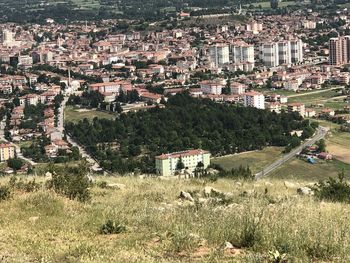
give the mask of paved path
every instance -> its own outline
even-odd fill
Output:
[[[312,145],[318,141],[324,138],[327,133],[329,129],[325,127],[319,127],[316,131],[315,135],[311,138],[307,140],[305,140],[303,144],[300,146],[294,149],[289,153],[286,154],[281,158],[270,165],[266,167],[260,172],[254,175],[256,179],[261,179],[261,178],[266,176],[273,171],[288,161],[292,158],[297,154],[301,152],[302,149],[308,146]]]
[[[84,147],[83,147],[79,144],[67,133],[66,132],[66,137],[68,142],[72,145],[78,148],[81,155],[84,158],[91,164],[91,168],[93,171],[97,171],[102,170],[98,163],[92,156],[88,154]],[[61,105],[59,112],[58,121],[58,129],[61,134],[62,138],[64,137],[64,130],[65,132],[64,125],[64,109],[68,100],[68,96],[65,96],[64,100]]]

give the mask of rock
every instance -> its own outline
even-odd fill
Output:
[[[234,249],[234,246],[229,242],[225,242],[225,248],[224,246],[225,251],[227,249]]]
[[[203,204],[207,204],[209,201],[209,199],[203,198],[198,198],[198,203]]]
[[[273,186],[273,184],[267,181],[266,183],[265,181],[265,186]]]
[[[248,190],[243,191],[242,195],[245,196],[250,196],[254,194],[255,192],[256,191],[252,189],[248,189]]]
[[[185,200],[187,200],[191,202],[194,202],[194,200],[190,193],[183,191],[182,192],[181,190],[180,195],[179,197]]]
[[[301,195],[314,195],[314,193],[312,189],[308,187],[301,187],[297,189],[297,193]]]
[[[295,185],[296,184],[286,181],[284,181],[284,185],[285,187],[290,189],[298,187]]]
[[[34,217],[30,217],[29,220],[30,222],[34,223],[40,218],[37,216],[32,216]]]
[[[243,183],[239,182],[234,183],[238,186],[242,186],[242,184]]]
[[[122,190],[126,189],[126,185],[119,183],[114,183],[106,185],[110,188],[121,190]]]
[[[46,172],[45,175],[45,177],[50,178],[52,178],[52,173],[50,172]]]
[[[214,193],[217,194],[221,194],[222,192],[212,187],[208,186],[206,186],[203,191],[204,195],[204,196],[208,197],[212,196],[210,195]]]

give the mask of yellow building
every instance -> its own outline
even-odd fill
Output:
[[[157,174],[160,174],[162,176],[170,176],[174,175],[177,170],[177,166],[181,159],[184,169],[187,169],[187,171],[192,172],[195,170],[199,163],[203,164],[202,168],[206,169],[210,164],[210,152],[199,149],[194,150],[189,150],[185,151],[166,154],[161,155],[156,157],[156,168]]]
[[[0,161],[2,162],[15,157],[15,147],[13,145],[9,144],[0,144]]]

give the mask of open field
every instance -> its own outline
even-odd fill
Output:
[[[338,92],[334,90],[325,90],[327,91],[319,92],[310,92],[310,94],[306,95],[304,95],[305,93],[301,96],[296,96],[288,98],[289,102],[297,102],[304,103],[308,105],[315,104],[323,104],[325,101],[338,95]]]
[[[296,188],[285,188],[283,181],[271,179],[254,182],[236,182],[232,180],[220,180],[213,182],[202,180],[178,180],[142,179],[126,177],[102,177],[96,179],[112,183],[121,183],[125,185],[125,190],[103,189],[95,185],[91,187],[92,199],[87,204],[73,201],[44,189],[29,193],[14,191],[10,200],[0,202],[1,251],[0,256],[3,262],[100,262],[226,262],[273,262],[268,253],[277,250],[281,253],[286,253],[287,262],[350,262],[350,222],[347,217],[350,212],[350,205],[345,204],[321,202],[309,196],[296,196]],[[219,190],[232,193],[230,198],[224,204],[214,200],[206,203],[180,201],[178,197],[181,190],[201,194],[205,186],[212,186]],[[124,233],[106,235],[100,234],[100,228],[109,219],[127,228]],[[232,242],[233,248],[225,249],[225,242]],[[9,178],[1,178],[0,183],[6,185]],[[302,182],[294,182],[295,187],[306,184]],[[253,194],[243,195],[244,190]],[[36,178],[38,182],[44,179]]]
[[[266,1],[262,2],[252,3],[253,6],[258,8],[259,7],[261,6],[262,9],[267,9],[271,8],[270,2],[269,1]],[[298,3],[295,1],[287,1],[283,2],[279,2],[278,6],[280,7],[284,7],[296,5]]]
[[[64,112],[65,116],[65,122],[78,122],[83,119],[86,118],[89,120],[93,120],[95,117],[100,118],[113,119],[117,118],[115,114],[99,111],[92,109],[91,110],[87,109],[88,110],[83,109],[79,109],[71,107],[66,107]]]
[[[334,155],[334,157],[346,163],[350,164],[350,133],[344,132],[339,132],[333,131],[332,134],[327,137],[327,149],[330,153]]]
[[[338,173],[345,169],[345,174],[346,178],[350,179],[350,165],[337,160],[328,161],[324,161],[318,160],[316,164],[311,164],[303,160],[295,158],[278,168],[269,175],[270,177],[284,179],[293,180],[316,181],[328,179],[330,177],[337,177]]]
[[[219,157],[212,160],[213,163],[221,165],[224,169],[229,170],[233,168],[237,168],[241,165],[245,167],[248,165],[254,174],[262,170],[261,169],[277,160],[281,155],[283,148],[279,147],[268,147],[260,151],[256,151],[248,152],[227,156]]]

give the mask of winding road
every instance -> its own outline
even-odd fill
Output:
[[[289,153],[285,154],[284,156],[273,163],[266,167],[260,172],[254,175],[257,180],[262,178],[266,176],[273,171],[288,161],[292,158],[297,154],[301,152],[302,149],[308,146],[310,146],[317,142],[325,137],[329,129],[330,128],[323,127],[319,127],[316,131],[315,135],[311,138],[306,140],[298,147],[294,149]]]

